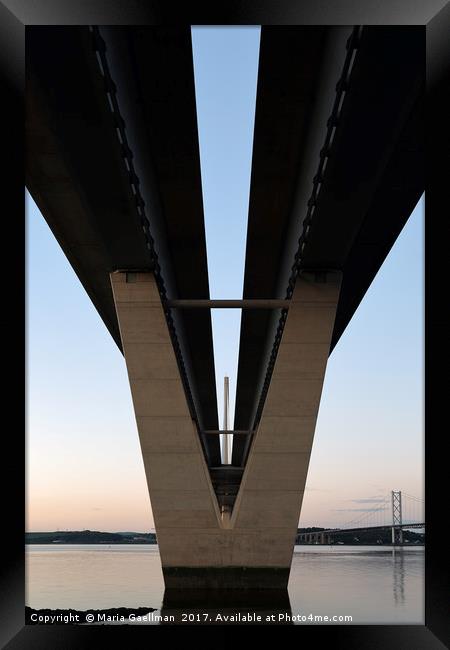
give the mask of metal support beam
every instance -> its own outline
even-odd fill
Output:
[[[190,309],[195,308],[214,309],[212,308],[229,309],[288,309],[290,305],[290,300],[280,299],[241,299],[223,300],[193,299],[177,299],[175,300],[167,300],[163,303],[164,307],[173,308]]]
[[[226,430],[228,431],[220,430],[204,430],[200,433],[207,435],[220,435],[226,433],[230,435],[241,435],[248,436],[253,435],[254,432],[250,430]]]

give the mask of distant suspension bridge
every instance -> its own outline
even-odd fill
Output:
[[[424,503],[423,499],[398,491],[392,491],[379,502],[379,506],[358,516],[337,528],[318,531],[298,533],[297,542],[316,544],[331,544],[337,534],[346,534],[377,530],[382,531],[390,528],[391,532],[392,545],[403,545],[403,533],[404,529],[425,528]]]

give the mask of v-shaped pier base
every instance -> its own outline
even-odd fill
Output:
[[[191,418],[156,283],[151,273],[133,273],[131,283],[124,271],[110,274],[144,462],[166,588],[286,588],[288,580],[318,410],[340,288],[341,273],[305,274],[299,276],[289,310],[262,416],[251,447],[232,515],[222,518],[196,427]]]

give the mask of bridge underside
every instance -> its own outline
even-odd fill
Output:
[[[35,27],[27,30],[27,186],[125,358],[163,567],[166,586],[285,588],[288,580],[327,359],[423,191],[422,156],[422,113],[424,70],[424,36],[422,28],[262,27],[251,181],[244,292],[244,299],[290,299],[288,309],[244,310],[242,318],[234,428],[251,434],[234,437],[232,467],[221,463],[218,424],[210,310],[170,308],[165,300],[208,300],[209,293],[190,29],[181,27],[73,28]],[[297,282],[290,283],[294,258],[299,261]]]
[[[334,348],[424,190],[423,146],[425,31],[419,27],[364,27],[359,33],[348,27],[288,29],[278,27],[262,28],[257,94],[243,298],[286,298],[295,253],[300,253],[301,269],[339,269],[344,273],[330,349]],[[278,313],[247,310],[242,313],[234,428],[251,430],[257,423],[267,369],[279,321]],[[244,465],[250,447],[248,439],[238,438],[233,443],[233,465]],[[304,247],[300,249],[299,240],[303,236]]]

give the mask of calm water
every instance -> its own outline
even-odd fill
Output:
[[[424,624],[424,547],[413,547],[394,551],[390,548],[338,546],[299,546],[295,548],[288,592],[290,608],[295,623],[312,624],[309,620],[296,620],[297,615],[352,615],[352,624]],[[26,604],[36,609],[42,608],[105,609],[113,607],[153,607],[160,611],[163,603],[164,589],[158,547],[150,545],[31,545],[26,547],[27,593]]]

